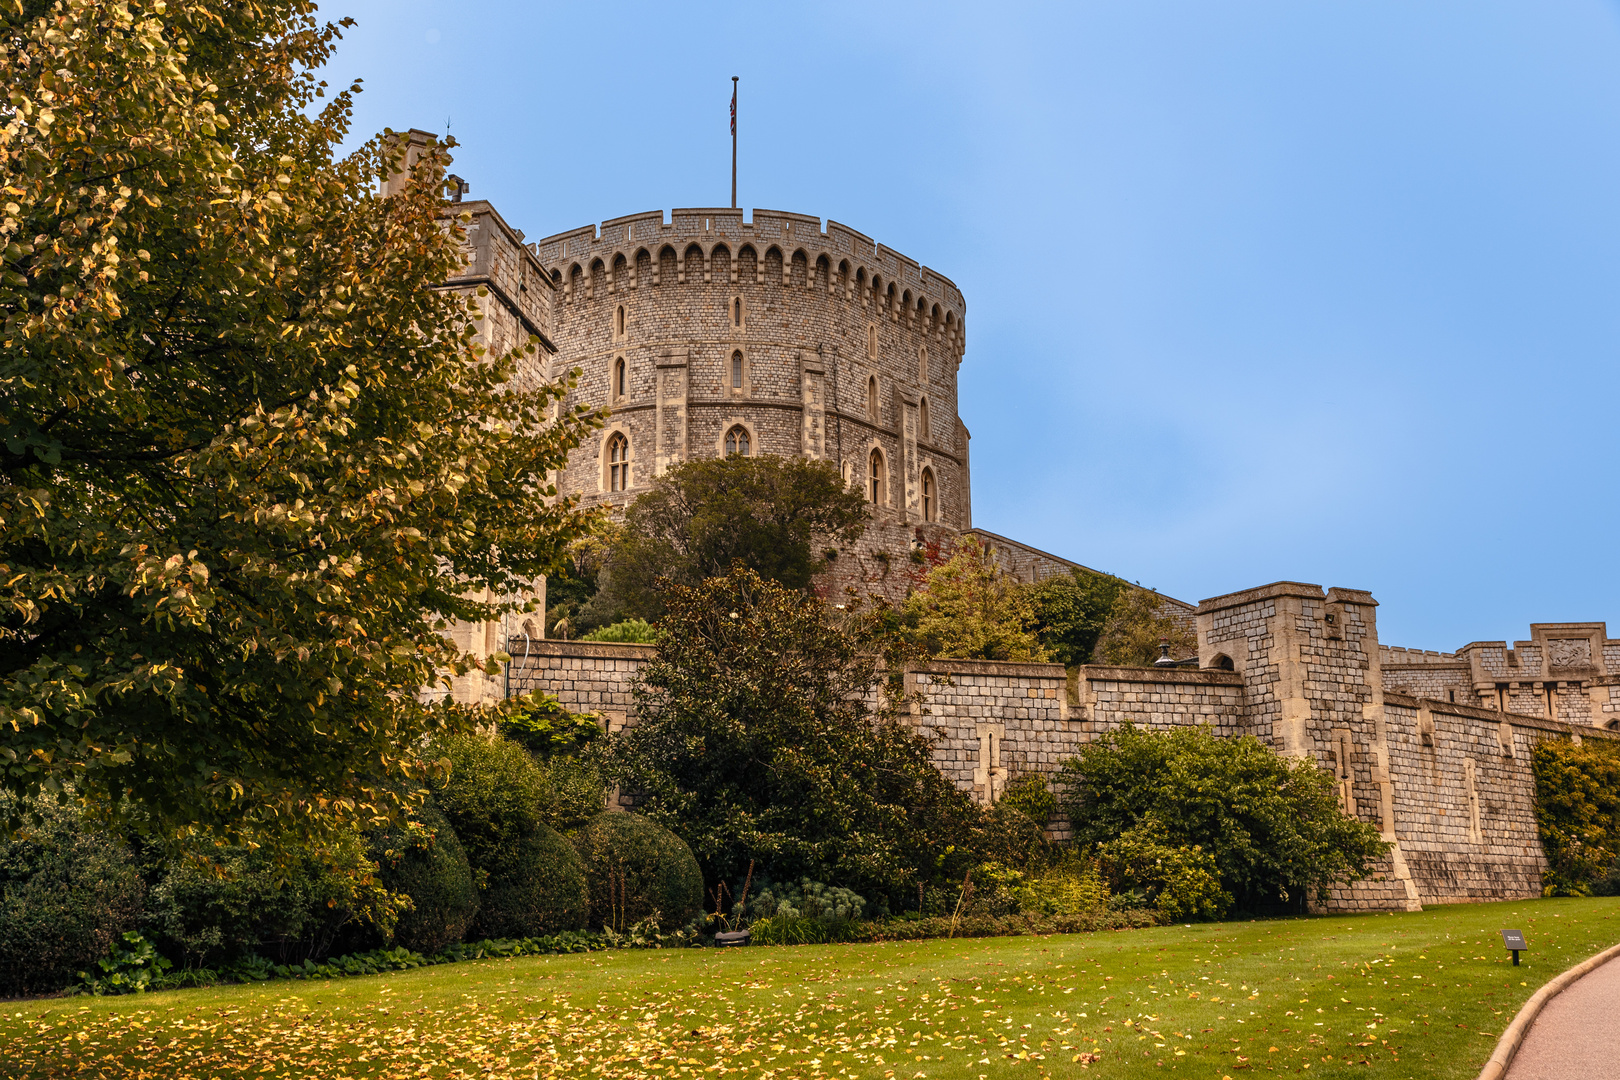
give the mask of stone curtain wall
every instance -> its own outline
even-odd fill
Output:
[[[982,803],[993,802],[1022,773],[1051,775],[1087,741],[1127,723],[1150,728],[1208,725],[1224,736],[1254,734],[1287,755],[1309,759],[1335,776],[1343,809],[1378,826],[1394,848],[1370,880],[1335,890],[1325,910],[1400,910],[1431,904],[1538,896],[1544,863],[1536,827],[1531,753],[1539,739],[1577,737],[1620,739],[1620,732],[1406,694],[1385,687],[1414,669],[1453,670],[1452,658],[1417,660],[1377,645],[1376,602],[1365,592],[1282,583],[1204,601],[1197,613],[1205,662],[1230,660],[1235,670],[1133,669],[944,660],[911,668],[905,677],[912,722],[933,741],[936,765],[955,783]],[[538,689],[557,695],[569,709],[600,712],[614,729],[634,722],[631,686],[653,647],[548,641],[524,642],[512,640],[511,691]]]
[[[512,639],[507,646],[512,659],[508,672],[510,695],[538,691],[555,696],[568,711],[598,713],[610,731],[616,731],[633,722],[632,687],[642,668],[655,656],[656,649],[651,645]]]
[[[590,503],[622,507],[670,465],[688,459],[720,456],[726,431],[738,424],[750,433],[751,452],[824,459],[838,464],[852,483],[868,489],[867,464],[872,449],[881,451],[885,474],[879,519],[901,525],[923,522],[921,479],[925,467],[933,475],[932,519],[959,530],[971,524],[966,430],[957,417],[957,374],[965,342],[963,297],[950,280],[844,226],[799,214],[757,210],[748,223],[736,209],[678,209],[623,217],[542,239],[533,248],[560,286],[555,319],[559,368],[579,367],[582,379],[570,404],[608,405],[614,414],[598,441],[576,450],[558,486]],[[633,481],[625,493],[606,490],[603,452],[615,432],[630,439]],[[744,355],[743,386],[732,386],[731,357]],[[627,384],[622,397],[612,382],[618,360],[626,363]],[[876,408],[868,409],[869,380],[877,379]]]

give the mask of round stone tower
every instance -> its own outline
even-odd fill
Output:
[[[888,548],[903,537],[971,528],[968,435],[957,414],[957,372],[964,350],[964,299],[950,280],[844,226],[799,214],[756,210],[750,223],[736,209],[681,209],[632,215],[545,238],[535,248],[558,288],[554,317],[557,372],[576,366],[583,373],[571,402],[607,405],[612,412],[595,442],[574,451],[558,490],[580,494],[584,503],[623,507],[673,463],[734,453],[800,456],[831,461],[874,503],[872,543]]]

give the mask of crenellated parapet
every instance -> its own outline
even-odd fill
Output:
[[[754,284],[779,283],[783,288],[822,289],[897,322],[903,321],[950,347],[959,363],[964,344],[965,301],[955,284],[943,275],[841,223],[792,212],[756,210],[747,222],[742,210],[727,208],[689,208],[641,213],[578,228],[537,241],[533,249],[561,287],[564,302],[595,301],[647,284],[745,284],[750,276]]]

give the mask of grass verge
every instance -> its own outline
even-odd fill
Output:
[[[1620,898],[1527,901],[1437,908],[1424,912],[1195,925],[1079,935],[719,950],[628,951],[473,962],[366,978],[226,987],[129,997],[0,1003],[0,1061],[7,1076],[318,1077],[651,1077],[866,1078],[880,1080],[1175,1076],[1218,1079],[1281,1073],[1326,1077],[1472,1078],[1519,1005],[1552,976],[1620,939]],[[1511,968],[1496,932],[1503,926],[1524,929],[1532,947],[1523,967]]]

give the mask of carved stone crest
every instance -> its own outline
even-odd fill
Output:
[[[1571,638],[1567,639],[1549,639],[1548,645],[1549,666],[1553,668],[1566,668],[1590,666],[1592,660],[1590,640],[1585,638]]]

